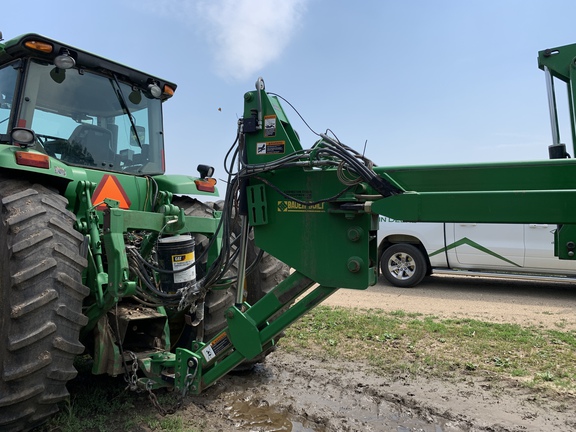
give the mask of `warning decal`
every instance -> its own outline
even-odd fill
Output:
[[[278,154],[285,154],[285,141],[271,141],[269,142],[262,142],[256,144],[256,151],[257,155]]]
[[[208,345],[202,349],[202,353],[206,361],[208,362],[216,357],[217,355],[231,347],[232,345],[226,333],[222,333],[222,334],[218,336]]]
[[[270,116],[265,116],[264,119],[264,136],[267,137],[274,137],[276,134],[276,118],[275,114]]]
[[[103,210],[107,207],[103,203],[106,198],[114,200],[119,202],[119,208],[124,209],[130,209],[131,202],[119,181],[114,175],[107,174],[102,177],[100,182],[97,186],[92,197],[92,204],[97,205],[96,210]]]

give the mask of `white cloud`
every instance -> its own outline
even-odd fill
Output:
[[[259,71],[268,64],[279,58],[299,27],[300,19],[306,8],[306,0],[202,0],[196,3],[196,18],[200,20],[200,29],[213,51],[215,70],[221,77],[241,80],[252,77],[256,78]]]
[[[223,78],[241,80],[252,78],[256,79],[259,71],[265,66],[279,58],[300,26],[301,17],[306,11],[308,0],[130,0],[134,7],[149,14],[177,20],[191,30],[196,31],[199,37],[205,40],[212,53],[216,73]]]

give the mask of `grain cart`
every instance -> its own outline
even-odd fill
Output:
[[[557,159],[534,162],[416,167],[381,167],[326,133],[309,149],[303,148],[283,109],[279,97],[267,92],[262,79],[244,97],[244,113],[238,124],[238,135],[225,163],[229,178],[224,201],[211,204],[194,201],[186,195],[215,194],[212,168],[200,165],[198,177],[164,175],[161,106],[177,88],[174,84],[37,35],[25,35],[6,42],[0,51],[1,178],[0,287],[0,429],[24,431],[44,421],[67,396],[66,382],[75,376],[74,357],[87,351],[92,357],[94,374],[126,375],[132,389],[152,392],[161,387],[175,388],[182,394],[199,394],[233,369],[253,363],[273,349],[280,332],[339,288],[363,289],[375,283],[378,275],[377,214],[409,221],[539,223],[560,224],[555,236],[557,256],[573,260],[576,244],[575,179],[576,165],[558,139],[553,79],[571,83],[576,45],[539,53],[539,60],[548,77],[555,140],[550,151]],[[289,276],[283,262],[293,269]]]

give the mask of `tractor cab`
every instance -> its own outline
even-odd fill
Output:
[[[164,148],[162,124],[162,102],[172,95],[176,86],[140,72],[37,35],[26,35],[6,43],[0,53],[0,144],[15,144],[35,150],[69,165],[133,175],[156,175],[164,173]],[[29,143],[15,142],[12,132],[16,129],[24,129],[33,133],[34,139]]]

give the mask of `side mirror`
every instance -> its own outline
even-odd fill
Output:
[[[204,179],[208,177],[212,177],[214,173],[214,168],[206,165],[200,164],[197,168],[201,178]]]

